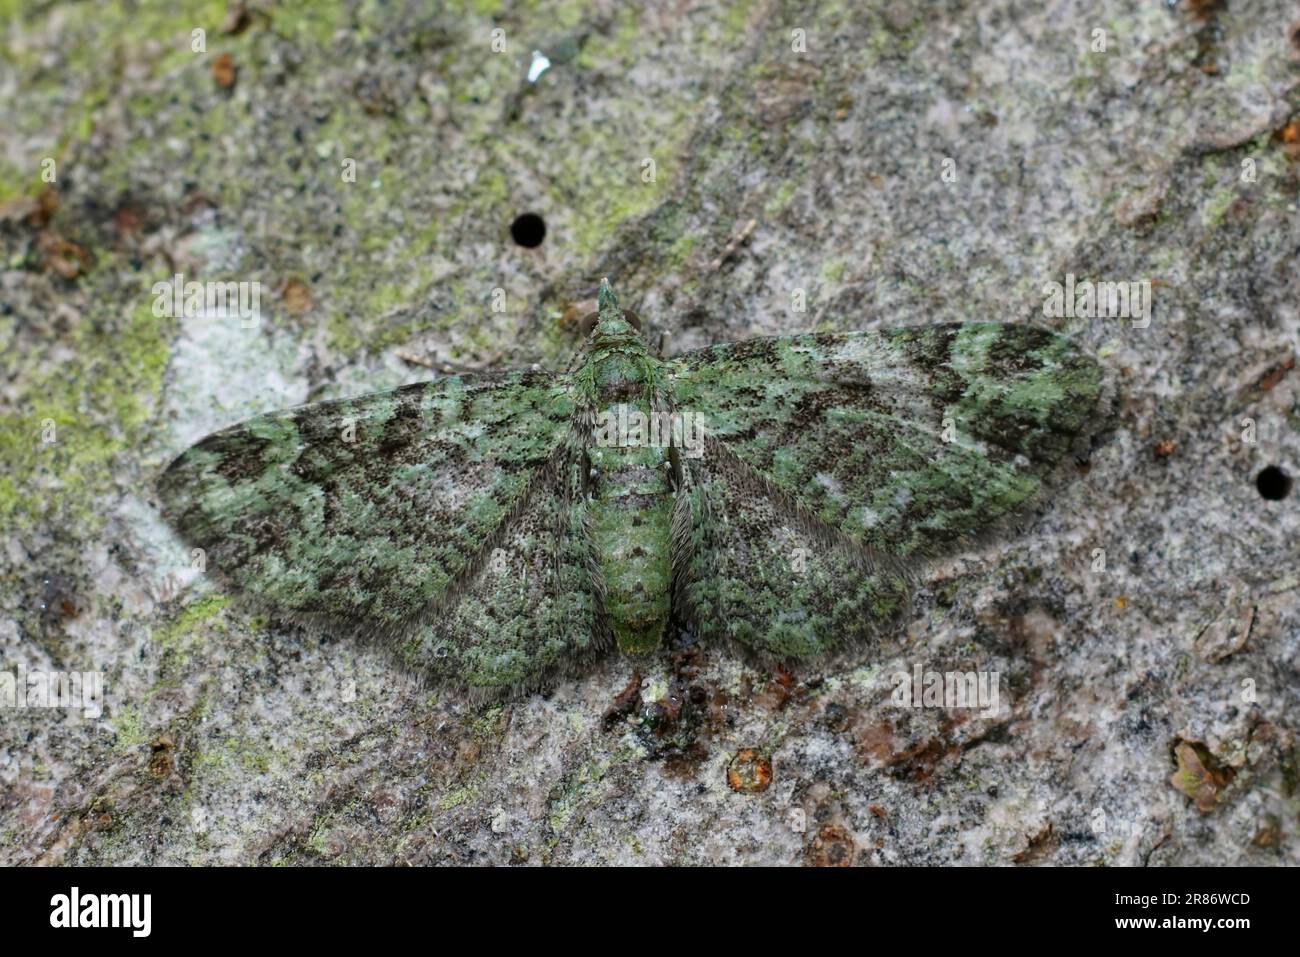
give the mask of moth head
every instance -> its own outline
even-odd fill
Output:
[[[629,328],[639,333],[642,327],[641,321],[635,313],[621,307],[616,293],[607,278],[602,278],[597,299],[598,311],[587,315],[582,322],[582,331],[585,337],[598,328],[606,335],[626,334]]]

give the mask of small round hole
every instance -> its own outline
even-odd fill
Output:
[[[515,243],[526,248],[534,248],[541,245],[545,237],[546,231],[545,224],[541,216],[534,213],[525,213],[518,216],[511,225],[511,234]]]
[[[1259,472],[1255,480],[1256,487],[1262,497],[1267,500],[1276,501],[1286,498],[1290,492],[1293,484],[1292,478],[1277,466],[1268,466]]]

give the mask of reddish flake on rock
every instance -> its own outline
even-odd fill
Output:
[[[727,775],[728,784],[733,791],[744,793],[755,793],[764,791],[770,786],[772,778],[772,766],[770,758],[756,749],[746,748],[738,752],[728,766]]]
[[[822,867],[851,867],[856,857],[857,847],[852,835],[841,825],[824,825],[814,837],[806,852],[806,861],[809,866]]]
[[[211,68],[214,79],[218,86],[225,90],[233,87],[237,78],[237,68],[230,53],[226,52],[220,54],[213,60]]]
[[[1193,800],[1200,811],[1209,812],[1217,806],[1223,789],[1230,783],[1235,775],[1234,771],[1218,762],[1203,744],[1197,742],[1179,741],[1174,748],[1174,755],[1178,767],[1170,779],[1170,783]]]

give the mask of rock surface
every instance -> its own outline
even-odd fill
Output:
[[[103,672],[104,711],[0,708],[0,863],[477,863],[1144,864],[1299,863],[1300,491],[1276,497],[1300,471],[1300,24],[1289,0],[1077,3],[518,3],[296,3],[244,7],[182,1],[163,4],[0,4],[0,454],[0,663],[6,670]],[[1043,285],[1066,277],[1153,282],[1152,319],[1075,321],[1067,328],[1100,356],[1117,391],[1115,426],[1086,469],[1004,536],[923,570],[914,609],[896,645],[823,670],[762,672],[722,648],[684,648],[640,665],[616,655],[544,696],[479,706],[421,685],[364,645],[316,638],[252,615],[199,571],[156,512],[151,483],[169,458],[208,432],[257,412],[436,376],[398,353],[474,368],[565,365],[599,276],[607,274],[669,352],[759,334],[985,318],[1042,322]],[[155,316],[153,284],[174,276],[262,284],[260,323]],[[998,672],[996,711],[893,707],[893,674],[921,670]],[[530,210],[547,224],[541,246],[516,245],[509,225]]]

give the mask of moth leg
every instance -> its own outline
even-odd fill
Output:
[[[443,359],[435,355],[431,357],[417,355],[408,351],[398,350],[394,354],[405,362],[433,370],[445,375],[473,375],[482,372],[482,367],[478,367]],[[489,360],[485,365],[490,366],[493,360]]]

